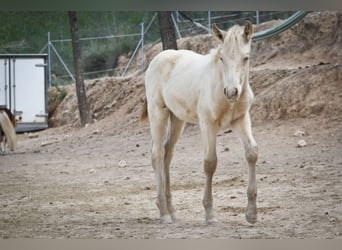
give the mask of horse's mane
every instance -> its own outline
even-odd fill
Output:
[[[210,55],[213,62],[217,62],[219,60],[221,47],[220,46],[216,48],[212,48],[209,53],[209,55]]]

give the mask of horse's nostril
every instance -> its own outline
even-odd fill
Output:
[[[234,98],[238,93],[238,92],[237,88],[234,88],[233,95]]]

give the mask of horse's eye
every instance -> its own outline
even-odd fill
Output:
[[[246,62],[248,62],[249,58],[249,56],[245,56],[247,57],[244,57],[243,61]]]

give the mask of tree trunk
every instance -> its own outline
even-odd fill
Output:
[[[69,11],[68,13],[71,31],[72,41],[73,53],[75,73],[76,86],[77,98],[81,124],[83,126],[88,123],[92,123],[91,115],[89,111],[89,107],[87,102],[87,98],[82,74],[81,55],[79,39],[78,35],[77,20],[76,11]]]
[[[171,11],[159,11],[158,13],[159,25],[161,37],[163,48],[163,50],[172,49],[178,50],[177,49],[176,35],[175,31],[171,16]]]

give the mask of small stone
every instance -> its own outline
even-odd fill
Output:
[[[100,133],[100,130],[97,129],[93,131],[92,134],[95,135]]]
[[[307,144],[305,140],[299,140],[297,143],[297,147],[302,148],[300,147],[305,147]]]
[[[333,218],[333,217],[328,220],[331,222],[336,222],[336,218]]]
[[[94,169],[90,169],[89,173],[91,174],[95,174],[96,172],[96,170]]]
[[[28,136],[29,139],[38,138],[39,136],[40,135],[36,134],[29,133]]]
[[[127,166],[127,162],[124,160],[120,160],[118,164],[120,168],[121,167],[126,167]]]
[[[51,142],[45,141],[41,143],[41,147],[43,147],[53,144],[53,142]]]
[[[294,134],[294,136],[298,137],[305,136],[305,132],[300,130],[297,130]]]

